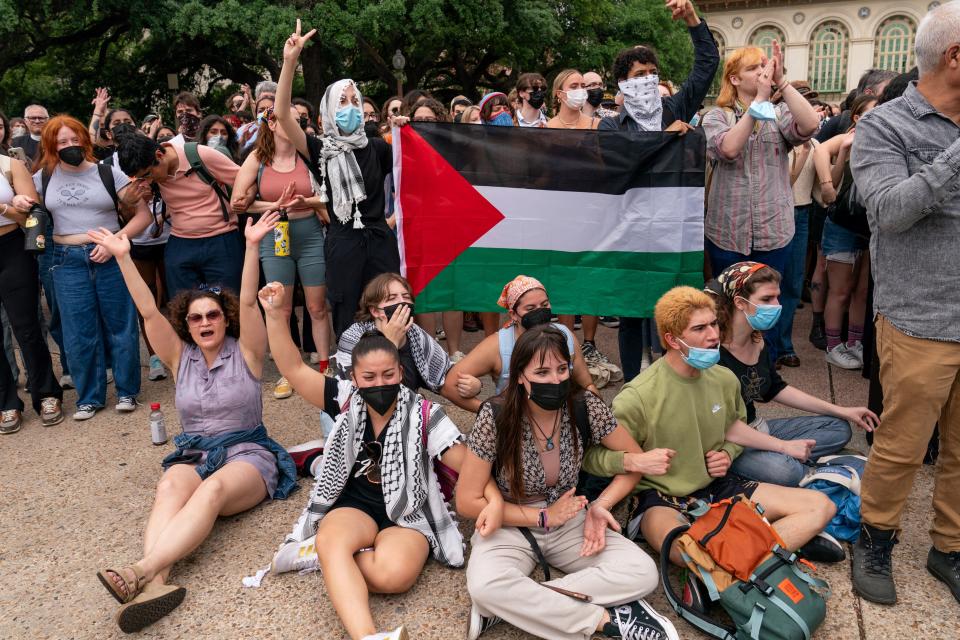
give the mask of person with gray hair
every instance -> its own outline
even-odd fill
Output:
[[[872,68],[862,74],[858,83],[857,88],[851,91],[845,102],[847,106],[840,115],[825,122],[815,137],[818,142],[822,143],[836,136],[849,130],[852,124],[851,113],[849,107],[857,96],[865,94],[880,97],[888,83],[899,74],[895,71]]]
[[[258,83],[255,88],[255,100],[259,101],[261,97],[267,96],[268,97],[275,98],[277,90],[277,83],[269,80],[265,80]]]
[[[877,430],[862,482],[861,534],[854,548],[853,586],[864,599],[884,604],[896,603],[891,555],[898,538],[902,513],[936,422],[940,425],[941,463],[937,469],[933,501],[934,517],[926,569],[945,584],[960,602],[960,511],[956,497],[960,491],[960,307],[960,258],[955,249],[960,227],[960,2],[953,1],[931,10],[919,25],[915,43],[920,80],[910,83],[903,95],[876,108],[858,122],[850,166],[859,192],[864,199],[871,232],[870,246],[875,283],[874,306],[881,387],[884,393],[883,429]]]
[[[44,106],[36,104],[31,104],[26,107],[24,111],[24,118],[28,130],[27,134],[13,138],[10,142],[10,147],[18,147],[23,149],[28,159],[34,164],[39,157],[40,145],[40,135],[49,118],[49,114],[47,110]]]

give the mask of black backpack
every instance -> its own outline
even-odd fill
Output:
[[[127,222],[122,215],[119,198],[116,187],[114,176],[112,172],[111,164],[98,164],[96,165],[100,179],[112,200],[117,214],[117,218],[120,228],[123,228]],[[45,170],[41,174],[41,201],[46,208],[46,195],[50,181],[52,177],[52,173]]]
[[[844,170],[843,181],[835,201],[829,205],[826,211],[828,217],[836,224],[862,237],[869,237],[870,233],[866,209],[860,200],[857,187],[848,163]]]

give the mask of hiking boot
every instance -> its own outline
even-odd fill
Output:
[[[818,349],[826,351],[827,342],[824,324],[822,320],[819,321],[815,318],[808,337],[811,344]]]
[[[12,410],[5,410],[0,413],[0,434],[8,435],[18,432],[22,426],[22,411],[14,409]]]
[[[41,400],[41,409],[40,414],[43,427],[53,426],[64,421],[61,402],[58,398],[52,397],[48,397]]]
[[[897,602],[895,585],[892,576],[892,548],[898,541],[895,530],[879,530],[863,523],[861,527],[860,537],[853,547],[853,585],[856,592],[866,600],[881,604],[893,604]]]
[[[651,640],[679,640],[679,635],[670,620],[659,614],[648,604],[642,599],[628,604],[608,609],[611,621],[604,626],[600,633],[606,637],[621,640],[632,640],[636,639]]]
[[[282,544],[275,555],[271,563],[271,570],[275,573],[281,573],[293,571],[306,572],[319,570],[320,566],[315,546],[316,537],[314,536],[307,540],[300,542],[293,541]]]
[[[854,370],[862,368],[862,362],[857,358],[855,354],[850,352],[844,343],[841,344],[827,351],[825,358],[827,363],[848,370]]]
[[[502,619],[496,616],[485,617],[480,614],[475,604],[471,601],[471,608],[468,620],[468,626],[466,636],[466,640],[475,640],[485,632],[502,621]]]
[[[798,553],[808,560],[815,562],[833,563],[843,561],[846,557],[845,550],[839,541],[829,534],[825,532],[821,532],[798,550]]]
[[[960,602],[960,551],[948,552],[943,552],[931,546],[928,556],[926,565],[929,572],[938,579],[946,584],[956,599]]]

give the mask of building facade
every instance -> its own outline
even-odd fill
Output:
[[[757,0],[699,0],[696,4],[704,15],[723,55],[742,46],[753,45],[772,51],[772,41],[779,41],[783,48],[786,77],[791,80],[806,80],[828,101],[840,101],[847,92],[856,86],[862,73],[872,67],[905,72],[914,66],[914,40],[919,21],[928,10],[940,4],[939,0],[859,1],[840,0],[836,2]],[[720,75],[711,94],[716,95]]]

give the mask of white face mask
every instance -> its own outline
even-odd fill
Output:
[[[211,147],[225,145],[225,141],[223,137],[219,135],[214,135],[207,139],[207,146]]]
[[[28,132],[26,128],[17,126],[11,129],[11,137],[20,137],[26,135]]]
[[[659,93],[659,77],[655,74],[650,74],[645,76],[627,79],[618,83],[623,98],[624,108],[633,120],[645,131],[662,131],[662,99]]]
[[[573,89],[565,92],[566,94],[566,98],[565,102],[567,106],[578,111],[585,104],[587,97],[587,91],[584,89]]]

